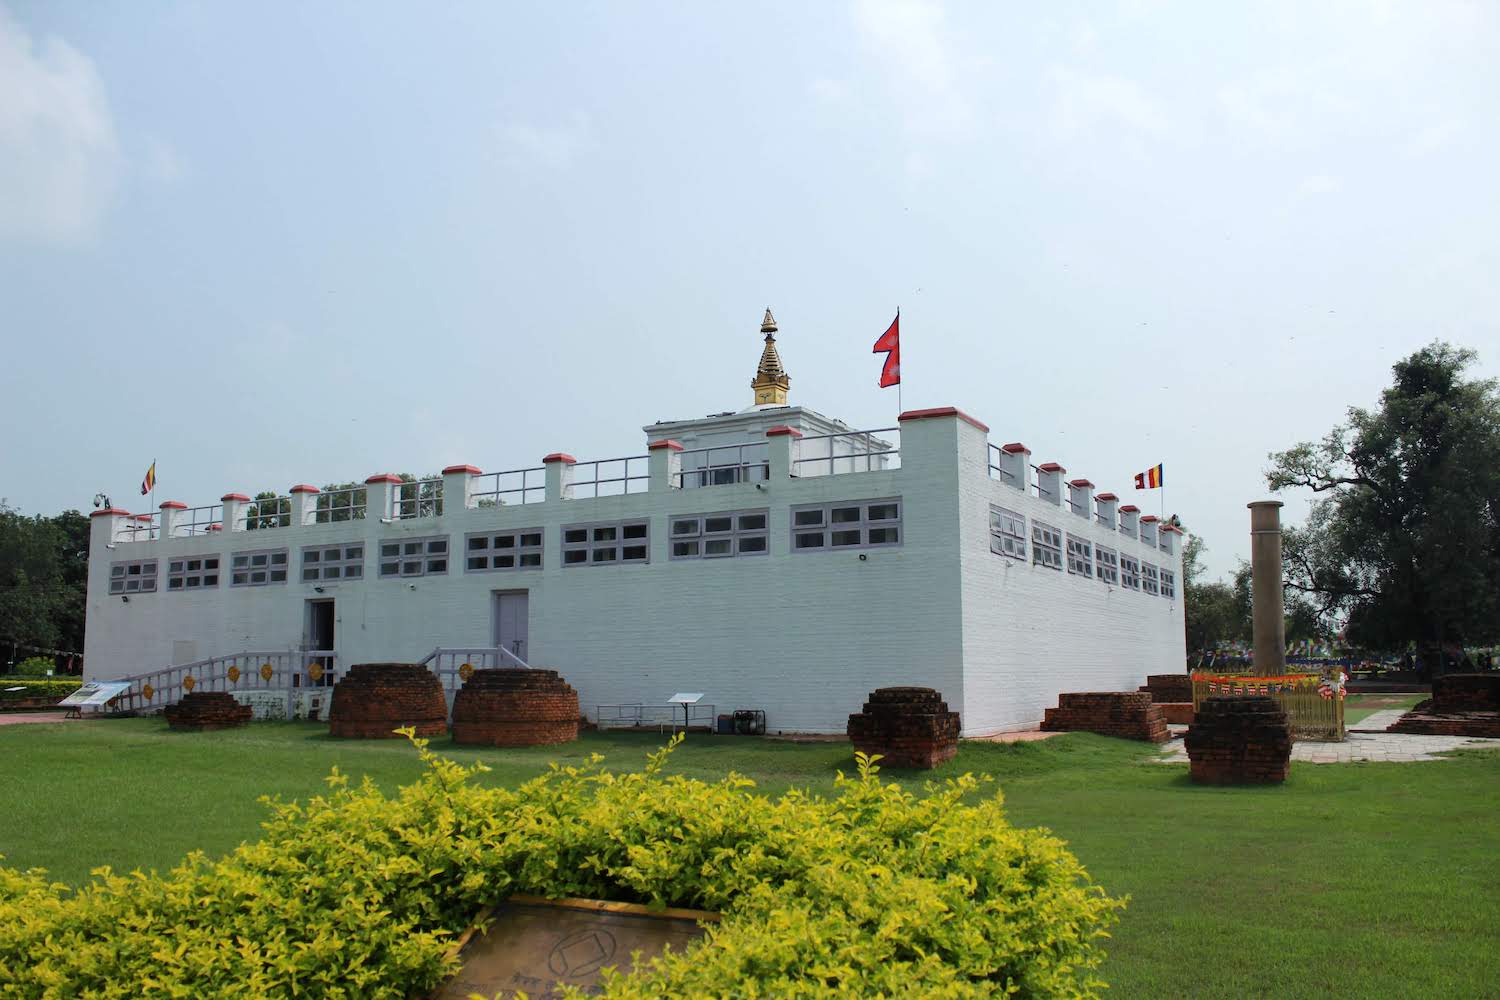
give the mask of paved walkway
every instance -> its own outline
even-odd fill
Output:
[[[1350,732],[1360,732],[1364,731],[1383,732],[1409,711],[1408,709],[1393,709],[1375,712],[1360,721],[1346,727]]]
[[[1410,762],[1442,760],[1437,754],[1463,747],[1500,747],[1500,739],[1479,739],[1462,737],[1388,733],[1366,733],[1351,731],[1343,743],[1296,741],[1293,745],[1291,760],[1306,763],[1345,763],[1358,761],[1381,762]],[[1161,763],[1187,763],[1188,759],[1183,741],[1175,740],[1164,749]]]
[[[30,723],[65,722],[65,709],[55,711],[17,712],[0,712],[0,726]]]

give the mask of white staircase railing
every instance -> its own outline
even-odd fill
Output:
[[[482,647],[460,648],[438,647],[418,662],[430,670],[438,677],[446,692],[457,691],[473,670],[502,668],[523,669],[532,669],[529,664],[514,653],[502,647]]]
[[[156,712],[192,691],[284,691],[286,699],[286,718],[292,718],[296,691],[303,689],[331,688],[344,673],[335,650],[284,650],[280,651],[247,651],[219,656],[116,679],[132,685],[110,705],[114,711]]]

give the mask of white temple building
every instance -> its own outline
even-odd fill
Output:
[[[700,692],[716,712],[763,709],[770,731],[840,732],[875,687],[916,684],[941,690],[968,737],[1036,727],[1061,691],[1134,690],[1149,673],[1180,672],[1185,661],[1180,532],[1050,462],[1034,466],[1024,444],[991,442],[987,425],[955,407],[906,411],[895,428],[860,430],[789,401],[769,309],[750,408],[646,426],[643,454],[592,462],[550,453],[537,466],[496,472],[457,463],[429,482],[375,474],[360,487],[330,491],[299,484],[280,497],[256,500],[234,491],[200,508],[170,500],[148,515],[107,508],[92,515],[85,660],[90,680],[131,678],[130,704],[151,711],[198,684],[301,705],[355,662],[427,660],[451,688],[464,666],[528,664],[557,670],[576,688],[586,715],[611,719],[641,704],[646,716],[675,692]]]

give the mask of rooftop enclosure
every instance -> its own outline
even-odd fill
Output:
[[[1184,652],[1177,529],[1146,517],[1053,463],[1032,464],[1024,445],[990,443],[985,425],[952,408],[904,412],[895,426],[857,430],[800,407],[761,406],[695,421],[650,425],[644,453],[595,460],[553,452],[532,465],[492,471],[455,464],[433,479],[407,483],[382,472],[354,488],[325,492],[304,483],[262,502],[234,491],[199,507],[168,500],[152,515],[107,508],[93,514],[86,661],[92,679],[132,675],[248,649],[336,651],[337,663],[415,661],[432,648],[519,644],[528,663],[562,671],[584,705],[661,701],[676,690],[703,690],[724,709],[766,709],[769,729],[840,732],[873,688],[918,684],[941,689],[971,735],[1036,724],[1061,690],[1133,690],[1149,674],[1179,669]],[[502,607],[507,597],[521,600],[519,617],[504,625]]]

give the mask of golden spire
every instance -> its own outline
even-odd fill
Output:
[[[765,344],[755,377],[751,384],[755,405],[786,405],[790,380],[783,367],[776,348],[774,335],[778,328],[771,310],[767,308],[760,330],[765,336]]]

